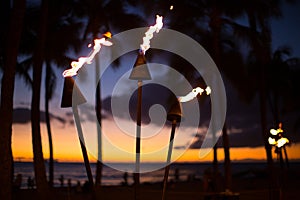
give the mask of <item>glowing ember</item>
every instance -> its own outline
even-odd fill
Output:
[[[150,41],[153,37],[153,33],[155,32],[158,33],[163,26],[163,22],[162,21],[163,17],[158,15],[156,15],[156,24],[152,26],[148,27],[150,28],[146,31],[144,38],[143,36],[143,44],[140,45],[141,51],[142,51],[144,55],[145,53],[150,47]]]
[[[71,67],[73,68],[64,71],[63,74],[64,77],[70,77],[76,75],[78,70],[86,63],[89,64],[91,64],[95,56],[100,50],[102,45],[106,46],[110,46],[113,44],[109,41],[107,41],[105,37],[110,38],[111,38],[111,34],[112,33],[108,32],[102,35],[106,36],[100,39],[95,39],[94,42],[94,46],[92,51],[89,55],[88,57],[81,57],[76,61],[71,62]],[[91,46],[90,44],[89,47]]]
[[[180,97],[177,99],[181,102],[187,102],[193,100],[198,94],[203,95],[201,94],[205,91],[208,96],[211,92],[211,88],[208,86],[205,90],[200,87],[195,88],[189,93],[185,96]]]

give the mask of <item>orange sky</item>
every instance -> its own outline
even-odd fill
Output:
[[[66,125],[60,124],[56,121],[53,121],[53,132],[54,158],[62,162],[73,162],[82,161],[81,152],[76,130],[74,125]],[[112,125],[102,129],[105,136],[103,143],[103,158],[104,162],[125,162],[134,161],[133,153],[135,146],[135,141],[129,136],[123,133],[118,133],[118,128]],[[161,162],[165,161],[167,153],[166,152],[170,132],[169,128],[164,127],[162,131],[163,134],[158,134],[148,139],[142,140],[142,153],[141,160],[145,162]],[[13,124],[13,130],[12,145],[14,158],[17,160],[27,161],[32,160],[31,129],[30,124]],[[265,159],[265,151],[263,147],[258,147],[256,148],[231,148],[230,151],[231,160],[235,161],[249,159]],[[213,156],[211,150],[204,158],[199,158],[199,149],[179,150],[174,149],[172,158],[179,162],[199,162],[212,161]],[[97,153],[95,146],[95,138],[96,134],[85,135],[87,148],[90,152],[90,157],[91,161],[95,161]],[[289,159],[300,159],[300,143],[288,145],[287,150]],[[46,127],[43,123],[41,127],[42,134],[44,158],[47,159],[49,155],[48,144],[48,139],[46,129]],[[178,145],[182,145],[183,137],[179,136],[175,138],[174,146]],[[218,149],[218,160],[223,161],[223,149]],[[94,125],[91,123],[83,127],[84,131],[88,133],[87,128]],[[104,133],[108,131],[113,134],[108,135]],[[114,145],[109,145],[111,141]],[[275,153],[272,157],[276,158]],[[113,146],[118,146],[118,148],[114,148]]]

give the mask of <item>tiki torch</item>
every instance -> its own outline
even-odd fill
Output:
[[[72,107],[75,123],[77,130],[78,136],[80,143],[82,153],[84,160],[86,171],[90,186],[91,190],[92,192],[94,188],[93,185],[93,178],[90,165],[86,148],[83,133],[79,116],[78,111],[78,105],[82,104],[86,102],[85,98],[75,83],[74,79],[71,77],[65,77],[64,82],[63,93],[62,97],[61,106],[62,108],[71,107]]]
[[[205,90],[200,87],[195,88],[185,96],[181,96],[177,98],[176,99],[175,103],[173,103],[167,115],[167,120],[172,122],[172,125],[170,138],[168,151],[167,158],[167,162],[166,164],[164,177],[163,186],[162,200],[165,200],[167,183],[170,167],[170,163],[172,152],[174,139],[176,127],[177,125],[181,120],[183,116],[181,103],[184,102],[188,102],[192,100],[198,96],[196,95],[202,95],[203,91],[204,93],[205,91],[208,96],[211,92],[211,89],[208,85]]]
[[[180,122],[182,117],[183,117],[181,104],[177,98],[175,102],[173,105],[172,105],[167,115],[167,120],[171,122],[172,122],[171,134],[170,137],[168,150],[167,159],[164,176],[162,200],[164,200],[166,195],[166,189],[168,178],[170,168],[170,164],[172,153],[174,139],[176,127],[178,122]]]
[[[151,80],[151,76],[149,72],[144,53],[140,50],[136,60],[130,75],[129,79],[133,80],[137,80],[138,86],[137,106],[136,125],[136,156],[135,171],[134,175],[135,191],[135,199],[139,199],[139,191],[140,177],[139,173],[140,169],[140,156],[141,136],[141,119],[142,99],[142,90],[143,80]]]
[[[283,148],[286,160],[286,165],[289,166],[289,164],[286,150],[285,146],[289,143],[289,140],[285,137],[284,136],[284,132],[282,128],[282,123],[279,123],[278,127],[280,128],[276,129],[270,129],[270,134],[271,134],[269,138],[268,139],[269,144],[273,146],[275,146],[275,154],[276,152],[278,157],[279,157],[281,168],[283,168],[284,162],[283,160],[282,149]]]
[[[150,41],[153,37],[154,32],[158,33],[161,29],[163,25],[162,21],[163,17],[158,15],[156,15],[156,24],[152,26],[150,26],[148,30],[145,32],[145,36],[143,38],[143,42],[140,46],[140,49],[135,63],[132,71],[129,77],[129,79],[138,81],[137,113],[136,126],[136,161],[134,177],[135,187],[135,199],[139,199],[139,191],[140,177],[139,173],[140,169],[140,147],[141,127],[141,117],[142,95],[142,88],[143,80],[151,80],[151,76],[148,69],[146,62],[145,54],[146,52],[150,47]]]

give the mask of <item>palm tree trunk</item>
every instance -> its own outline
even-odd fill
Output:
[[[42,68],[43,67],[35,65],[33,72],[33,86],[31,110],[32,132],[32,143],[34,159],[34,165],[35,177],[37,189],[42,198],[48,197],[44,194],[48,191],[47,185],[46,172],[44,161],[42,146],[40,127],[40,95]]]
[[[42,15],[40,20],[39,29],[36,48],[34,53],[33,74],[33,86],[31,108],[31,113],[32,135],[32,141],[34,161],[34,165],[35,177],[37,189],[40,199],[45,199],[49,198],[49,190],[47,182],[45,165],[44,160],[42,146],[40,126],[40,96],[41,84],[43,61],[44,53],[44,49],[46,37],[47,18],[48,12],[48,0],[43,0],[41,9]]]
[[[214,1],[214,2],[210,16],[210,21],[209,25],[212,31],[212,38],[213,36],[212,42],[213,50],[212,54],[215,64],[216,62],[217,67],[220,67],[221,64],[220,59],[221,59],[220,52],[221,54],[220,45],[220,37],[222,26],[221,18],[221,14],[219,9],[217,6],[217,1]],[[218,163],[217,154],[217,144],[216,137],[217,136],[213,135],[213,139],[215,143],[213,150],[214,159],[213,160],[213,172],[214,178],[213,176],[214,184],[214,188],[215,192],[220,192],[221,188],[219,177]],[[223,131],[223,138],[227,138],[227,131]],[[224,154],[229,156],[229,146],[228,144],[224,144],[224,149],[226,145],[228,148],[228,154]],[[225,160],[231,159],[229,158],[225,158]]]
[[[231,166],[230,155],[230,151],[229,138],[227,132],[227,128],[226,124],[224,124],[223,129],[223,135],[222,135],[224,150],[224,167],[225,173],[224,171],[225,177],[225,189],[229,189],[231,192],[232,188],[232,179]]]
[[[274,191],[276,188],[276,182],[274,173],[273,162],[271,147],[268,142],[268,137],[267,133],[268,133],[267,127],[266,114],[266,93],[265,82],[263,76],[263,74],[265,73],[261,72],[260,91],[260,103],[261,123],[261,127],[262,135],[264,143],[264,148],[265,146],[267,160],[269,177],[269,185],[270,189],[269,196],[270,194],[270,199],[274,199],[276,195],[276,193],[274,196]]]
[[[271,147],[268,142],[267,118],[267,94],[265,68],[267,64],[270,60],[270,48],[271,42],[270,31],[267,24],[267,18],[264,25],[262,23],[263,28],[262,29],[261,37],[263,36],[262,40],[264,41],[262,46],[258,41],[253,43],[253,48],[256,54],[257,59],[260,65],[259,78],[259,100],[260,104],[261,126],[261,132],[264,143],[264,145],[266,152],[267,163],[268,167],[269,179],[269,193],[270,199],[274,199],[277,196],[274,192],[278,185],[276,181],[274,171],[273,164],[273,160],[272,156]],[[253,12],[248,12],[247,15],[249,22],[250,27],[253,33],[257,33],[257,26],[255,18]]]
[[[46,69],[45,88],[45,117],[48,135],[49,151],[49,186],[53,188],[54,171],[53,149],[52,135],[51,128],[50,120],[49,107],[50,95],[51,91],[48,91],[52,89],[50,87],[51,72],[51,68],[50,63],[47,62],[46,65]]]
[[[0,149],[1,154],[0,159],[0,199],[12,200],[12,195],[13,165],[13,158],[12,154],[11,143],[13,115],[13,99],[15,76],[15,72],[18,53],[18,49],[20,41],[23,25],[23,20],[25,12],[26,6],[26,0],[20,0],[18,1],[14,1],[13,8],[8,29],[8,37],[6,49],[6,54],[4,58],[4,68],[3,72],[1,92],[0,121],[1,126]]]

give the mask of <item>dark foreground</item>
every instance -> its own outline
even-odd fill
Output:
[[[259,200],[268,200],[270,191],[268,185],[268,181],[266,177],[252,174],[247,174],[246,176],[242,175],[239,177],[233,177],[233,193],[230,194],[222,193],[215,194],[203,191],[203,184],[202,180],[185,181],[168,184],[166,200],[191,200],[214,199],[224,199]],[[107,200],[134,200],[134,186],[104,186],[96,190],[96,199]],[[62,188],[55,188],[51,191],[52,199],[59,200],[86,200],[93,199],[92,193],[85,191],[78,191],[75,187],[69,188],[66,187]],[[282,194],[282,199],[290,200],[299,199],[300,195],[299,185],[300,181],[299,174],[289,174],[286,178],[285,184],[281,193],[277,188],[273,193],[274,194],[278,195]],[[153,184],[144,184],[140,186],[140,200],[157,200],[161,199],[162,191],[162,183],[155,183]],[[17,200],[22,199],[27,199],[34,200],[39,198],[35,189],[22,189],[15,192],[14,193],[13,199]]]

